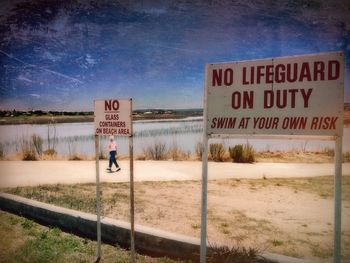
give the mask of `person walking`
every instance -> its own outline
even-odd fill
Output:
[[[110,136],[109,141],[108,147],[109,155],[109,168],[106,169],[111,172],[112,172],[112,166],[114,163],[117,169],[117,172],[121,170],[121,169],[118,164],[116,158],[117,148],[116,143],[114,139],[114,136]]]

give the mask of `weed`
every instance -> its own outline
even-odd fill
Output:
[[[53,156],[57,154],[57,152],[53,149],[48,149],[43,152],[45,155]]]
[[[198,141],[195,147],[195,152],[198,158],[199,157],[201,159],[202,159],[203,149],[203,143],[199,141],[199,143]]]
[[[272,245],[276,247],[279,246],[283,245],[284,242],[283,241],[274,239],[274,240],[271,241]]]
[[[0,144],[0,160],[4,158],[5,155],[4,146],[1,142]]]
[[[238,144],[233,147],[229,147],[229,153],[231,158],[233,162],[239,163],[243,161],[241,161],[243,154],[243,146],[242,144]]]
[[[54,120],[53,119],[48,123],[47,128],[47,139],[48,147],[47,152],[50,153],[56,153],[55,147],[57,142],[56,124]],[[53,154],[48,154],[51,155],[55,155]]]
[[[219,143],[213,143],[215,144],[210,144],[209,151],[210,149],[210,153],[212,160],[213,160],[217,162],[222,162],[224,159],[225,152],[225,148],[224,148],[223,144]]]
[[[245,144],[243,150],[243,154],[242,159],[243,157],[243,162],[248,163],[253,163],[255,160],[255,152],[252,145],[248,144]]]
[[[350,162],[350,152],[348,151],[344,153],[343,154],[343,162]]]
[[[199,229],[200,229],[200,225],[196,223],[195,224],[191,224],[191,227],[196,230]]]
[[[27,161],[33,161],[37,160],[37,157],[35,148],[33,142],[22,137],[21,144],[21,146],[22,160]]]
[[[34,226],[34,222],[31,220],[25,219],[21,224],[24,229],[30,229]]]
[[[229,153],[231,158],[233,162],[242,163],[253,163],[255,160],[255,152],[252,145],[248,144],[247,144],[243,146],[242,144],[238,144],[233,147],[229,147]]]
[[[40,156],[43,154],[43,140],[40,135],[34,134],[31,137],[32,143],[35,149],[37,154]]]
[[[167,155],[167,151],[165,143],[159,142],[155,142],[154,144],[149,146],[145,149],[143,151],[144,156],[145,154],[146,159],[157,160],[162,160],[166,159]]]
[[[100,150],[99,155],[99,160],[106,160],[107,158],[107,157],[102,150],[101,152]]]
[[[210,263],[257,263],[272,262],[263,258],[259,253],[258,249],[240,247],[236,247],[220,246],[210,245],[207,255],[207,262]]]
[[[176,161],[181,160],[182,151],[181,150],[177,145],[175,142],[172,147],[169,151],[170,155],[172,160]]]

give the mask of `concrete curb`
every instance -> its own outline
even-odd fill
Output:
[[[52,205],[5,193],[0,193],[0,209],[6,211],[29,218],[43,225],[57,227],[66,232],[94,240],[96,240],[96,222],[97,216],[95,215]],[[152,256],[165,256],[176,259],[190,259],[197,262],[199,257],[200,239],[172,233],[144,226],[135,225],[135,247],[138,252]],[[130,223],[109,218],[102,218],[101,223],[101,238],[103,243],[114,245],[118,245],[125,248],[129,248],[130,242]],[[262,256],[272,261],[284,263],[303,263],[328,262],[326,261],[313,261],[294,258],[271,253],[264,253]]]

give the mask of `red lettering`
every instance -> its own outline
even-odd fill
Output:
[[[269,84],[273,83],[273,65],[267,65],[266,68],[266,83]]]
[[[285,65],[281,64],[278,64],[275,69],[275,82],[278,83],[284,83],[285,81]]]
[[[254,102],[254,92],[252,91],[243,91],[243,97],[242,94],[238,91],[236,91],[232,93],[232,96],[231,105],[233,109],[239,109],[243,104],[243,109],[249,108],[253,108]]]
[[[246,80],[247,75],[246,77],[246,67],[243,67],[243,85],[246,85],[250,83]]]
[[[314,61],[314,81],[320,80],[319,79],[323,81],[324,79],[324,71],[325,67],[324,62],[320,61],[316,61],[315,63]]]
[[[272,108],[274,104],[273,101],[274,103],[274,95],[273,90],[265,90],[264,93],[264,108]]]
[[[224,84],[227,86],[229,86],[233,84],[233,70],[229,68],[230,69],[226,69],[224,73]]]
[[[276,106],[279,108],[285,108],[287,104],[287,90],[277,90],[276,102]],[[282,97],[281,92],[283,92],[283,96]]]
[[[257,84],[260,84],[261,80],[261,79],[264,75],[265,74],[261,71],[264,69],[264,66],[257,66]]]
[[[119,101],[117,100],[106,100],[105,103],[105,111],[111,111],[112,109],[116,111],[119,109]]]
[[[212,75],[212,85],[213,87],[217,86],[221,86],[222,84],[222,69],[216,70],[217,69],[213,70]]]
[[[306,90],[302,89],[300,90],[304,101],[304,108],[308,108],[309,104],[309,102],[310,96],[313,90],[314,89],[308,89],[308,91],[306,94],[305,91]]]
[[[307,81],[311,81],[311,76],[309,64],[307,62],[303,62],[305,63],[302,63],[300,75],[299,80],[299,82],[305,81],[304,80],[305,77],[307,79]]]
[[[295,108],[296,103],[295,101],[296,93],[299,91],[296,89],[292,89],[288,90],[291,95],[291,108]]]
[[[332,60],[328,62],[328,80],[335,80],[339,78],[340,72],[340,64],[339,62],[335,60]]]
[[[218,69],[213,70],[212,75],[212,87],[218,86],[222,86],[222,77],[224,80],[224,84],[225,86],[229,86],[233,84],[233,70],[229,68],[224,70],[224,74],[222,71],[222,69],[216,70]]]
[[[299,64],[295,63],[292,65],[294,66],[293,70],[293,74],[292,76],[291,68],[291,64],[287,64],[287,81],[290,82],[295,82],[297,80],[297,76],[298,70],[297,72],[298,65]]]

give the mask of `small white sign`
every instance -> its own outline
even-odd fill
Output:
[[[344,83],[344,56],[342,52],[330,52],[317,54],[250,61],[232,62],[206,65],[206,92],[207,130],[208,135],[215,134],[234,134],[283,135],[306,135],[329,136],[341,136],[343,131]]]
[[[127,136],[131,136],[132,131],[131,128],[131,122],[132,114],[131,105],[132,99],[108,99],[104,100],[94,100],[94,111],[95,133],[97,135],[108,135]]]

